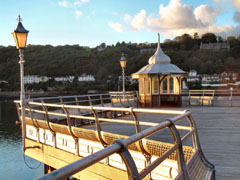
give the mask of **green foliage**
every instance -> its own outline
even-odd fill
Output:
[[[202,89],[201,82],[202,81],[196,81],[194,82],[187,82],[187,84],[188,88],[192,90],[197,89]]]
[[[119,42],[115,45],[109,46],[102,42],[98,47],[102,47],[103,51],[100,51],[96,48],[89,49],[76,45],[53,46],[49,45],[44,46],[40,45],[28,45],[24,53],[25,57],[25,74],[32,75],[38,75],[54,77],[71,75],[76,77],[84,73],[91,74],[95,77],[96,81],[89,84],[79,83],[75,78],[73,83],[58,84],[52,80],[45,83],[34,85],[34,89],[41,89],[46,91],[48,87],[53,87],[64,86],[64,90],[69,91],[74,90],[80,92],[86,93],[88,89],[112,90],[117,90],[118,84],[118,76],[122,74],[122,71],[119,62],[122,51],[127,59],[126,75],[130,75],[149,63],[148,60],[154,53],[146,53],[140,54],[140,48],[156,48],[157,44],[153,43],[149,44],[145,43],[140,44],[132,43]],[[240,69],[240,42],[239,38],[229,37],[228,40],[231,46],[231,50],[212,51],[210,50],[200,50],[199,47],[200,43],[204,41],[208,42],[223,41],[223,39],[211,33],[204,34],[200,39],[199,35],[196,32],[193,36],[186,34],[177,37],[173,40],[166,40],[161,46],[166,54],[170,56],[171,62],[187,72],[194,68],[199,74],[209,74],[220,73],[224,71],[231,71]],[[2,85],[2,89],[7,90],[19,90],[19,57],[18,52],[15,47],[11,46],[6,47],[0,46],[0,80],[4,80],[8,81],[8,85]],[[127,85],[127,88],[132,89],[136,89],[137,85]],[[28,87],[31,89],[33,85]]]
[[[217,41],[217,36],[215,34],[211,33],[206,33],[202,35],[201,39],[202,43],[216,43]]]

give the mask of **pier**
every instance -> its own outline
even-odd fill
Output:
[[[183,108],[161,109],[137,108],[138,102],[138,98],[135,93],[131,93],[124,95],[113,93],[114,94],[78,96],[29,99],[25,108],[26,119],[25,155],[29,156],[45,164],[45,173],[49,173],[41,179],[57,179],[73,176],[78,179],[91,179],[95,178],[102,179],[194,179],[214,179],[215,169],[213,164],[204,156],[198,134],[198,120],[197,121],[197,127],[192,119],[198,119],[194,113]],[[207,149],[211,140],[210,132],[208,137],[206,137],[206,145],[202,146]],[[15,101],[21,120],[21,109],[19,105],[19,101]],[[208,126],[205,120],[203,127]],[[199,130],[201,135],[201,122]]]

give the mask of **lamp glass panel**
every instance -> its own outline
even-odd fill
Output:
[[[12,33],[13,35],[16,46],[17,49],[19,49],[18,40],[15,32]]]
[[[25,48],[26,46],[27,37],[27,33],[16,33],[17,38],[18,42],[19,49],[20,48]]]
[[[125,61],[120,61],[120,64],[122,68],[125,68],[126,66],[127,61],[123,60]]]

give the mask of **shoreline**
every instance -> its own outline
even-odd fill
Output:
[[[30,95],[27,91],[25,94],[27,99],[28,98],[44,97],[51,96],[56,96],[71,95],[76,94],[78,93],[64,92],[60,92],[55,91],[51,92],[31,92],[31,93]],[[0,100],[15,100],[20,99],[20,92],[18,91],[12,91],[10,92],[0,92]]]

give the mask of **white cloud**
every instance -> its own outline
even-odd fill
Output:
[[[201,25],[202,22],[202,25],[207,26],[208,26],[216,22],[216,17],[219,13],[219,10],[218,9],[214,9],[213,7],[205,5],[201,5],[199,6],[194,10],[194,14],[196,19]]]
[[[124,30],[123,31],[123,26],[119,23],[117,23],[109,22],[108,25],[117,32],[123,32]]]
[[[234,21],[239,24],[240,24],[240,12],[235,12],[234,17]]]
[[[224,2],[228,2],[233,0],[214,0],[214,2],[219,3]]]
[[[73,4],[74,6],[78,6],[86,3],[90,1],[88,0],[77,0],[73,2]]]
[[[141,29],[145,27],[146,16],[146,12],[144,9],[142,10],[138,13],[135,15],[134,16],[131,22],[131,28],[135,30],[137,30]],[[129,18],[131,16],[125,16],[125,18]]]
[[[64,7],[68,7],[72,8],[75,7],[80,6],[90,1],[88,0],[76,0],[71,2],[67,0],[64,0],[58,3],[60,7],[61,6]]]
[[[120,14],[116,12],[114,12],[110,13],[114,16],[118,16]]]
[[[237,10],[240,10],[240,0],[234,0],[234,4]]]
[[[76,18],[78,19],[83,15],[82,11],[78,10],[76,10],[75,13]]]
[[[231,33],[235,34],[239,31],[236,26],[230,25],[221,26],[216,24],[216,20],[219,14],[221,13],[219,8],[217,8],[207,5],[201,5],[195,8],[190,5],[182,4],[180,0],[170,0],[169,4],[165,6],[160,3],[158,15],[152,15],[154,14],[147,15],[147,12],[143,9],[139,12],[134,15],[131,15],[126,13],[123,17],[123,24],[116,22],[108,25],[118,32],[123,32],[123,30],[145,30],[155,32],[161,32],[165,38],[172,38],[185,33],[193,34],[197,32],[201,34],[208,32],[212,32],[224,36],[231,35]],[[239,22],[240,16],[236,13],[234,17],[235,21]],[[226,0],[216,0],[216,2],[222,2]]]
[[[159,10],[159,18],[157,18],[161,21],[157,22],[162,24],[161,26],[165,28],[172,29],[183,28],[196,27],[197,23],[193,13],[193,6],[189,5],[182,5],[180,1],[181,0],[171,0],[168,6],[164,7],[161,3]]]
[[[124,17],[124,22],[126,23],[130,23],[130,22],[132,18],[129,14],[125,14]]]
[[[92,11],[90,15],[87,16],[88,19],[91,19],[91,17],[96,15],[96,11]]]
[[[70,6],[70,3],[66,0],[59,2],[59,6],[66,7]]]

